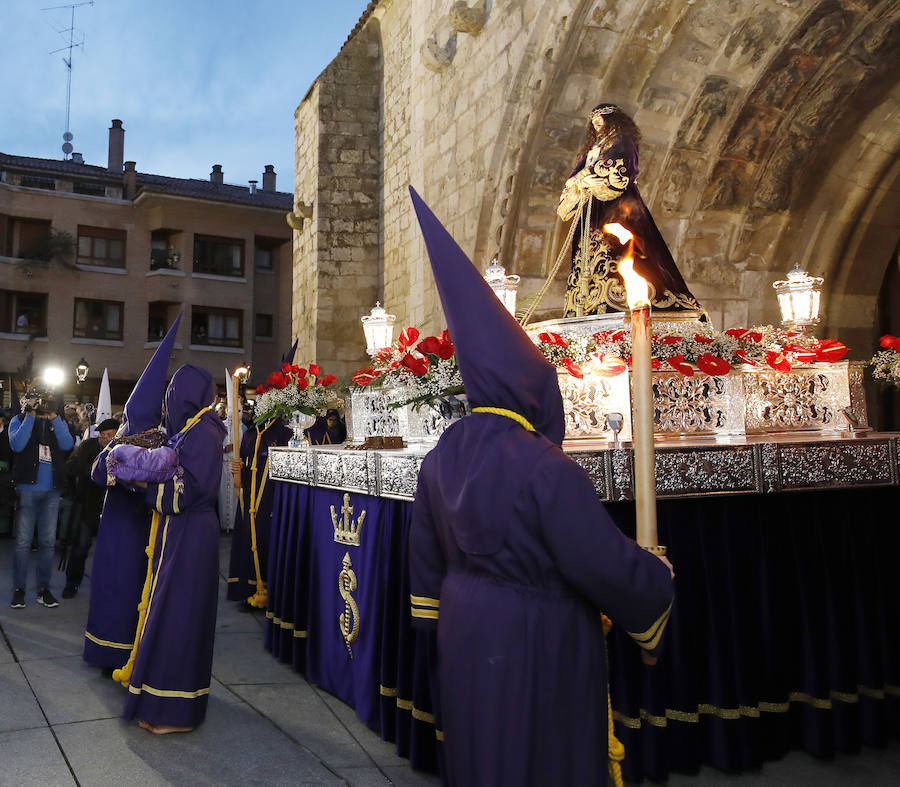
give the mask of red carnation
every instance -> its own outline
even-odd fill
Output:
[[[731,366],[728,361],[718,356],[708,353],[699,356],[697,360],[697,365],[700,371],[708,375],[715,376],[719,376],[727,374],[731,370]]]
[[[376,371],[371,367],[364,367],[353,373],[352,378],[353,382],[364,387],[368,385],[376,379],[378,375]]]
[[[881,337],[879,341],[881,348],[886,349],[900,349],[896,345],[898,338],[890,334],[886,334]]]
[[[321,369],[319,365],[315,364],[309,364],[309,371],[311,375],[318,377],[321,373]]]
[[[848,347],[841,342],[836,340],[827,339],[821,341],[816,352],[816,360],[823,362],[835,362],[840,360],[845,356],[848,351]]]
[[[659,343],[666,345],[671,345],[676,344],[682,340],[682,337],[673,335],[663,336],[658,339]]]
[[[427,358],[419,358],[407,353],[401,361],[401,364],[412,371],[415,376],[423,376],[428,370],[429,363]]]
[[[437,354],[441,344],[440,340],[434,336],[429,336],[419,342],[416,348],[418,351],[424,355],[431,354]]]
[[[404,349],[411,347],[418,340],[420,333],[415,327],[406,327],[400,334],[398,341],[400,347]]]
[[[748,329],[738,328],[732,328],[734,329],[729,329],[724,332],[727,335],[739,340],[743,338],[748,332]]]
[[[283,363],[281,367],[281,371],[285,373],[288,373],[292,371],[292,367],[291,364],[287,363]]]
[[[307,375],[307,371],[305,368],[299,367],[295,367],[294,372],[299,376],[297,377],[303,378]]]
[[[710,337],[699,334],[695,334],[693,338],[697,342],[703,344],[709,344],[713,343],[714,339]]]
[[[571,358],[563,358],[560,362],[566,369],[571,376],[581,379],[585,376],[580,366],[575,363]]]
[[[453,356],[455,349],[452,343],[449,339],[440,341],[437,351],[437,355],[443,360],[446,360]]]
[[[299,380],[297,384],[300,391],[302,391],[307,389],[309,385],[309,380],[304,377]]]
[[[673,356],[667,359],[667,363],[684,376],[694,376],[695,371],[693,366],[685,361],[683,355],[679,354],[680,355]]]
[[[287,379],[281,371],[277,371],[270,374],[267,380],[267,384],[271,387],[279,389],[284,389],[287,384]]]
[[[783,353],[772,351],[767,351],[765,354],[766,363],[773,369],[780,372],[787,373],[791,371],[791,365]]]

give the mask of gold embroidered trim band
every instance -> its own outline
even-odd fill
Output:
[[[627,632],[641,647],[647,650],[652,650],[657,647],[667,624],[671,611],[671,603],[661,616],[644,632],[638,633]]]
[[[411,594],[410,597],[411,604],[419,606],[432,607],[436,608],[440,606],[440,600],[435,598],[416,596]]]
[[[633,729],[639,729],[644,721],[655,727],[666,727],[668,720],[690,723],[698,723],[701,715],[708,715],[727,720],[736,720],[742,717],[751,718],[759,718],[762,712],[771,713],[783,713],[788,711],[791,704],[800,702],[821,710],[831,710],[835,701],[850,704],[858,703],[860,696],[870,699],[883,700],[888,695],[900,697],[900,687],[886,684],[882,690],[858,685],[856,693],[832,691],[828,698],[818,698],[803,692],[793,692],[789,694],[788,701],[783,703],[761,702],[756,706],[740,706],[733,708],[724,708],[709,704],[698,704],[696,713],[671,709],[666,709],[664,716],[650,714],[646,709],[641,709],[639,718],[629,717],[617,711],[613,711],[613,718],[624,726]]]
[[[474,407],[472,413],[487,413],[499,415],[515,421],[524,427],[528,431],[536,432],[534,426],[523,416],[513,411],[504,408],[490,407]]]
[[[403,699],[398,697],[398,688],[386,687],[380,684],[379,691],[382,696],[389,697],[396,697],[396,705],[400,710],[410,711],[413,718],[419,721],[434,725],[435,723],[435,717],[433,713],[423,711],[415,707],[413,701]],[[437,740],[443,741],[444,737],[443,732],[436,729],[435,734]]]
[[[129,684],[128,691],[134,694],[139,694],[143,692],[159,697],[166,698],[193,699],[210,693],[210,687],[188,692],[184,691],[158,689],[142,684],[139,688]]]
[[[411,616],[415,618],[428,619],[439,619],[439,610],[422,610],[412,606],[411,611]]]
[[[109,647],[117,649],[130,650],[132,646],[132,643],[119,643],[103,640],[93,635],[89,632],[85,630],[85,637],[95,643],[102,646]]]

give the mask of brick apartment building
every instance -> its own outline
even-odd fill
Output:
[[[187,362],[207,368],[221,384],[225,369],[249,362],[260,376],[275,367],[291,339],[291,232],[284,217],[293,207],[292,194],[276,191],[274,167],[266,165],[261,188],[224,184],[221,165],[213,165],[209,181],[139,173],[133,161],[124,161],[124,129],[120,120],[111,121],[108,167],[85,164],[76,152],[70,160],[41,159],[0,153],[0,369],[4,404],[9,402],[7,379],[33,354],[33,374],[52,364],[67,373],[63,389],[69,401],[79,393],[74,369],[82,358],[91,366],[82,390],[86,399],[95,401],[104,367],[109,369],[113,405],[122,405],[167,327],[180,311],[184,312],[169,372]]]

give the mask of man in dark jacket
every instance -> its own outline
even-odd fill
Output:
[[[63,600],[74,597],[83,578],[85,562],[94,537],[98,529],[106,488],[94,484],[91,478],[91,471],[95,460],[105,446],[111,441],[119,427],[119,421],[109,418],[97,425],[98,437],[85,439],[73,452],[66,463],[66,470],[71,479],[74,490],[74,503],[79,510],[77,532],[68,560],[66,584],[62,594]]]
[[[13,467],[13,478],[19,498],[19,507],[16,522],[16,540],[13,569],[14,589],[11,608],[24,608],[29,552],[36,527],[38,532],[39,552],[37,570],[37,601],[47,607],[57,607],[58,603],[49,589],[56,532],[60,493],[65,484],[66,453],[72,449],[74,441],[64,420],[38,392],[31,391],[25,398],[23,412],[11,420],[9,427],[10,446],[16,455]]]

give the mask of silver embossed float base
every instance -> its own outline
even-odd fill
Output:
[[[655,464],[658,498],[732,494],[771,493],[792,490],[898,485],[900,481],[900,435],[870,433],[853,439],[790,435],[775,439],[765,436],[748,436],[725,446],[710,438],[695,438],[689,443],[656,446]],[[270,448],[270,474],[272,479],[404,500],[413,500],[419,470],[428,446],[388,451],[358,451],[326,446],[298,448]],[[633,500],[634,496],[633,452],[630,447],[614,449],[567,450],[568,455],[588,473],[602,501]]]

